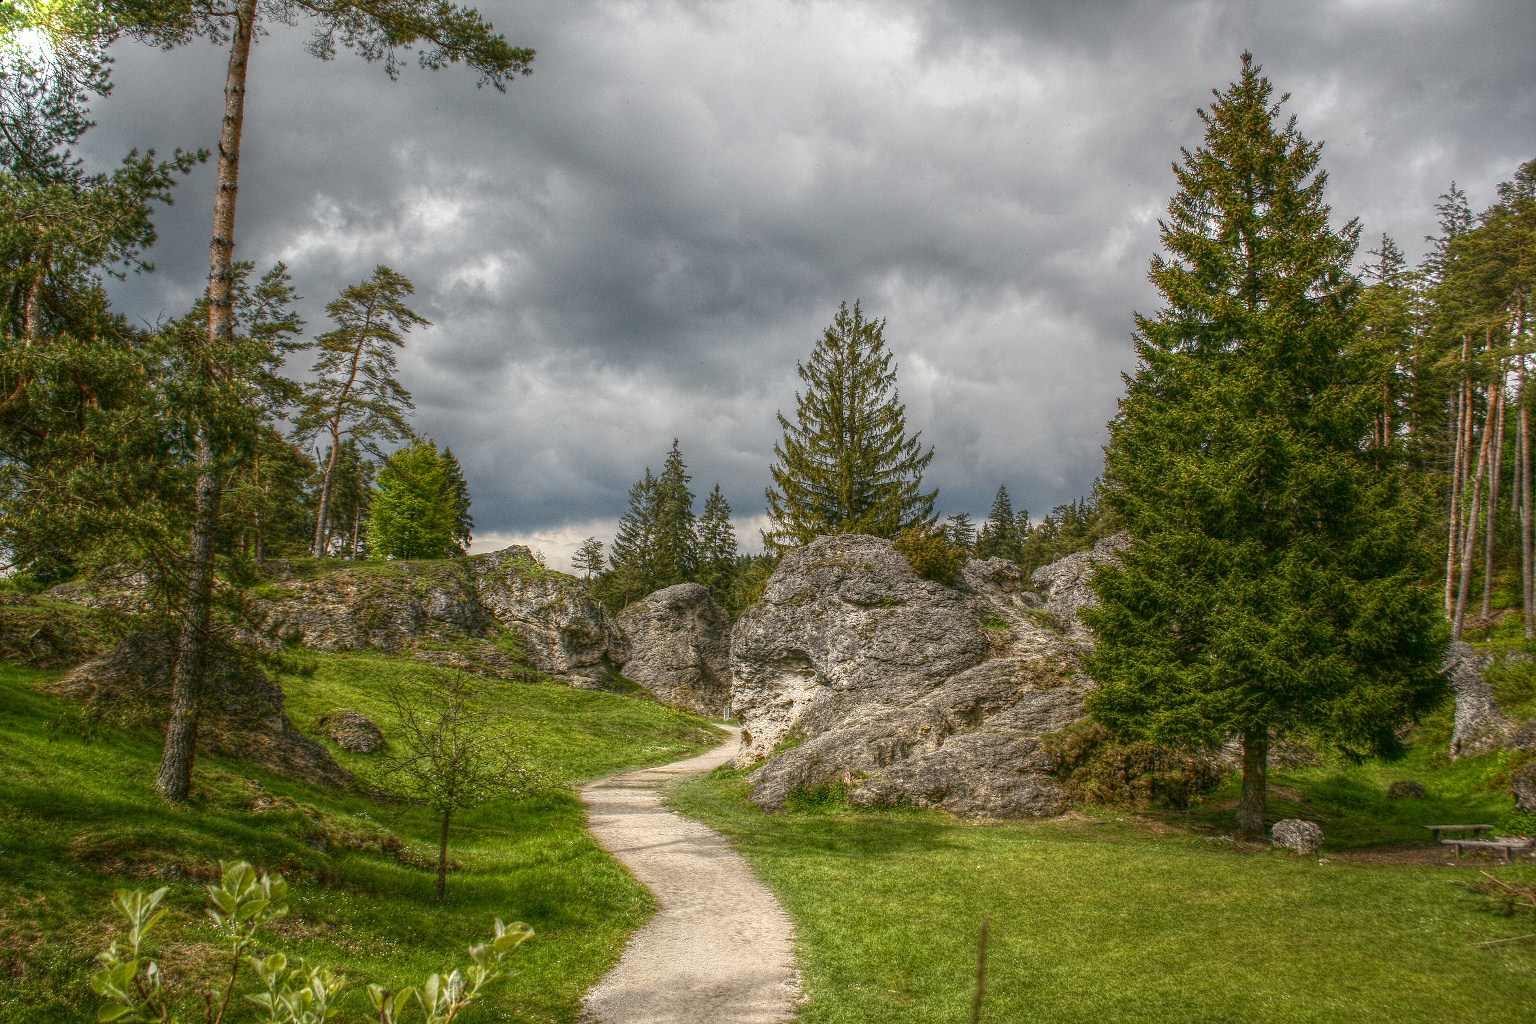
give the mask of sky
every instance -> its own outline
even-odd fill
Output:
[[[415,427],[458,455],[472,493],[477,552],[525,542],[562,568],[584,536],[609,541],[633,483],[678,441],[700,501],[717,483],[731,504],[743,549],[757,547],[780,410],[792,418],[802,363],[845,300],[884,322],[909,429],[936,452],[924,483],[940,488],[939,510],[984,519],[999,484],[1037,519],[1092,488],[1125,373],[1134,372],[1133,316],[1160,308],[1146,275],[1182,148],[1201,144],[1200,108],[1239,74],[1241,52],[1251,50],[1307,138],[1320,142],[1335,226],[1360,218],[1363,257],[1388,232],[1416,261],[1436,227],[1434,205],[1454,180],[1480,211],[1536,148],[1536,5],[1527,0],[1291,0],[1287,3],[1105,0],[814,2],[810,0],[481,0],[475,6],[512,44],[537,49],[533,74],[496,93],[462,66],[431,73],[409,66],[396,81],[348,51],[322,63],[302,49],[313,24],[271,25],[251,57],[236,236],[238,259],[289,264],[312,337],[326,330],[325,303],[385,263],[414,281],[413,308],[433,324],[408,336],[399,375],[416,400]],[[216,148],[226,53],[201,40],[167,52],[126,40],[113,46],[115,85],[81,151],[93,166],[107,167],[131,149]],[[157,217],[156,272],[110,284],[116,308],[148,324],[183,314],[205,287],[213,192],[212,162],[191,173]]]

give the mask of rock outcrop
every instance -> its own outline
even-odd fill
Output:
[[[285,714],[283,691],[257,666],[220,659],[211,667],[201,709],[197,742],[199,751],[247,761],[313,783],[348,787],[356,780],[339,766],[324,745],[299,733]],[[83,663],[49,686],[55,693],[86,704],[97,712],[120,718],[165,723],[169,707],[169,683],[174,655],[174,634],[169,629],[128,637],[107,653]]]
[[[628,657],[621,669],[623,675],[654,693],[661,702],[712,719],[723,717],[731,703],[731,681],[729,660],[731,625],[727,614],[712,597],[707,587],[694,583],[684,583],[658,591],[623,609],[616,621],[627,641]]]
[[[1478,653],[1466,642],[1456,641],[1448,647],[1443,668],[1454,690],[1455,703],[1454,726],[1449,749],[1452,758],[1483,754],[1498,748],[1504,744],[1512,732],[1512,724],[1499,708],[1491,686],[1483,676],[1492,659]]]
[[[1113,557],[1122,541],[1107,542],[1071,562],[1035,574],[1041,594],[1028,592],[1017,569],[1002,560],[969,563],[951,588],[920,578],[889,542],[865,536],[824,537],[785,557],[759,602],[741,616],[733,635],[734,709],[746,732],[741,763],[767,759],[751,776],[753,801],[770,808],[782,806],[793,791],[830,784],[844,787],[853,803],[930,805],[966,815],[996,817],[1059,813],[1066,801],[1040,737],[1080,720],[1090,682],[1077,668],[1087,637],[1075,614],[1088,599],[1084,580],[1095,561]]]
[[[293,641],[319,651],[345,651],[371,647],[395,653],[410,651],[423,660],[495,675],[515,672],[523,663],[586,688],[609,686],[613,667],[623,662],[627,646],[608,615],[577,579],[545,568],[527,547],[514,546],[493,553],[442,562],[327,565],[321,573],[306,578],[273,562],[273,579],[255,591],[257,609],[264,619],[260,640],[273,646]]]

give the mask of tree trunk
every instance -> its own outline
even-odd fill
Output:
[[[1505,435],[1506,407],[1504,397],[1504,381],[1507,368],[1501,364],[1498,378],[1493,395],[1495,410],[1486,429],[1493,434],[1490,453],[1489,483],[1484,544],[1483,589],[1480,616],[1483,621],[1490,620],[1492,613],[1491,599],[1494,586],[1494,555],[1497,509],[1502,470],[1502,457]]]
[[[448,843],[452,810],[444,810],[442,816],[440,831],[439,854],[437,870],[436,891],[436,902],[441,903],[445,897],[446,878],[448,862]]]
[[[1482,436],[1476,468],[1471,487],[1460,561],[1456,603],[1452,619],[1452,638],[1459,641],[1463,632],[1466,607],[1469,598],[1472,564],[1475,553],[1482,484],[1488,466],[1490,437],[1492,432],[1493,410],[1497,389],[1492,389],[1489,396],[1488,419]]]
[[[331,434],[331,443],[323,476],[315,533],[313,554],[317,557],[323,557],[328,546],[329,532],[327,526],[331,494],[331,485],[337,456],[338,438],[337,432],[333,427]]]
[[[195,497],[195,513],[183,606],[178,631],[171,689],[171,712],[155,789],[166,800],[177,804],[185,800],[189,792],[194,761],[200,701],[207,664],[212,602],[212,570],[220,491],[207,438],[199,434],[197,449],[198,476]]]
[[[1519,358],[1519,390],[1518,397],[1519,407],[1517,433],[1516,456],[1520,482],[1518,495],[1521,545],[1523,634],[1526,639],[1536,638],[1536,588],[1536,580],[1533,576],[1533,543],[1531,493],[1531,451],[1529,411],[1525,387],[1526,379],[1525,358],[1522,354]]]
[[[181,802],[188,796],[195,750],[199,701],[210,641],[213,568],[220,494],[216,453],[212,449],[205,421],[196,428],[196,494],[186,582],[172,682],[171,713],[156,789],[166,801]],[[256,0],[239,0],[226,77],[226,106],[220,139],[208,292],[208,347],[194,373],[203,374],[205,388],[212,388],[219,376],[215,363],[233,339],[233,240],[239,152],[248,57],[254,28]]]
[[[1265,812],[1267,789],[1267,759],[1269,744],[1269,735],[1267,726],[1247,729],[1243,734],[1243,769],[1240,800],[1238,810],[1238,828],[1242,833],[1262,837],[1265,833]]]
[[[1463,380],[1457,392],[1455,435],[1451,481],[1444,594],[1444,612],[1448,619],[1453,616],[1456,581],[1456,558],[1461,530],[1461,490],[1466,476],[1465,465],[1468,442],[1468,423],[1471,404],[1468,383],[1465,378],[1465,366],[1468,356],[1468,340],[1464,337],[1461,358],[1463,365]]]

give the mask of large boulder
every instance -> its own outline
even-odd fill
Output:
[[[1059,813],[1067,803],[1040,738],[1083,718],[1083,698],[1092,684],[1077,668],[1086,635],[1074,618],[1085,599],[1066,590],[1081,586],[1095,559],[1113,557],[1113,544],[1044,580],[1045,595],[1028,592],[1017,569],[999,560],[969,563],[951,588],[920,578],[889,542],[867,536],[821,538],[784,558],[761,599],[741,617],[733,634],[734,709],[745,730],[742,763],[764,762],[751,776],[753,800],[768,808],[781,807],[796,790],[832,785],[843,787],[853,803],[929,805],[972,816],[999,817]]]
[[[1492,689],[1483,674],[1493,659],[1478,653],[1466,642],[1456,641],[1448,646],[1443,668],[1454,690],[1455,702],[1454,726],[1449,748],[1451,758],[1483,754],[1501,747],[1510,738],[1512,724],[1499,708]]]
[[[616,619],[628,642],[628,659],[622,666],[623,675],[654,693],[662,702],[713,719],[727,714],[732,696],[729,660],[731,627],[728,616],[711,595],[707,587],[694,583],[686,583],[662,589],[626,607]]]
[[[313,783],[348,787],[356,780],[336,763],[324,745],[299,733],[285,714],[283,691],[259,667],[227,657],[216,657],[209,670],[200,708],[197,747],[202,752],[236,758]],[[105,654],[85,662],[50,685],[51,691],[86,704],[96,712],[120,719],[146,721],[161,725],[169,718],[170,682],[174,657],[174,631],[162,630],[129,637]]]

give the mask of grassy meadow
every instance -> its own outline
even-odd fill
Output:
[[[805,990],[801,1024],[946,1024],[971,1020],[980,924],[990,918],[983,1022],[1008,1022],[1394,1022],[1418,1019],[1493,1022],[1531,1021],[1536,992],[1536,915],[1514,914],[1474,888],[1485,872],[1515,884],[1536,885],[1536,867],[1473,856],[1451,867],[1437,848],[1426,848],[1423,825],[1484,820],[1512,833],[1536,824],[1515,813],[1507,785],[1512,758],[1505,752],[1448,763],[1443,754],[1452,719],[1449,707],[1424,724],[1406,758],[1393,763],[1332,761],[1271,773],[1270,817],[1301,816],[1320,822],[1327,838],[1319,857],[1301,857],[1233,840],[1236,778],[1189,813],[1150,815],[1095,809],[1054,821],[966,824],[929,811],[852,809],[831,792],[770,816],[747,803],[743,774],[729,769],[674,784],[672,806],[725,832],[782,900],[797,925]],[[1399,778],[1420,781],[1429,792],[1426,800],[1388,800],[1386,787]],[[1535,667],[1499,676],[1500,696],[1515,704]]]
[[[484,683],[483,692],[509,723],[530,761],[559,786],[531,799],[492,801],[455,821],[446,902],[434,904],[435,828],[426,812],[299,783],[233,762],[199,758],[193,798],[186,807],[168,808],[151,790],[161,739],[154,729],[84,721],[76,708],[36,690],[54,674],[0,666],[0,1023],[51,1024],[95,1019],[87,982],[95,955],[119,930],[109,905],[114,888],[170,886],[171,917],[151,947],[173,980],[215,955],[201,885],[216,878],[218,860],[246,859],[291,881],[291,913],[270,931],[271,948],[333,967],[351,979],[343,1019],[365,1019],[365,983],[412,984],[433,972],[467,966],[465,947],[488,936],[494,918],[527,921],[538,935],[513,955],[523,973],[496,986],[487,1001],[464,1018],[469,1021],[574,1022],[582,993],[615,961],[630,932],[652,913],[652,898],[586,836],[579,799],[563,785],[639,765],[663,763],[716,744],[718,733],[701,720],[631,697],[576,690],[553,683]],[[439,671],[397,658],[361,655],[302,655],[312,673],[283,677],[290,717],[303,730],[324,710],[346,706],[374,717],[389,735],[390,711],[378,694],[386,682],[409,684]],[[361,772],[369,759],[337,750],[338,761]],[[184,1020],[202,1020],[200,1006]]]

